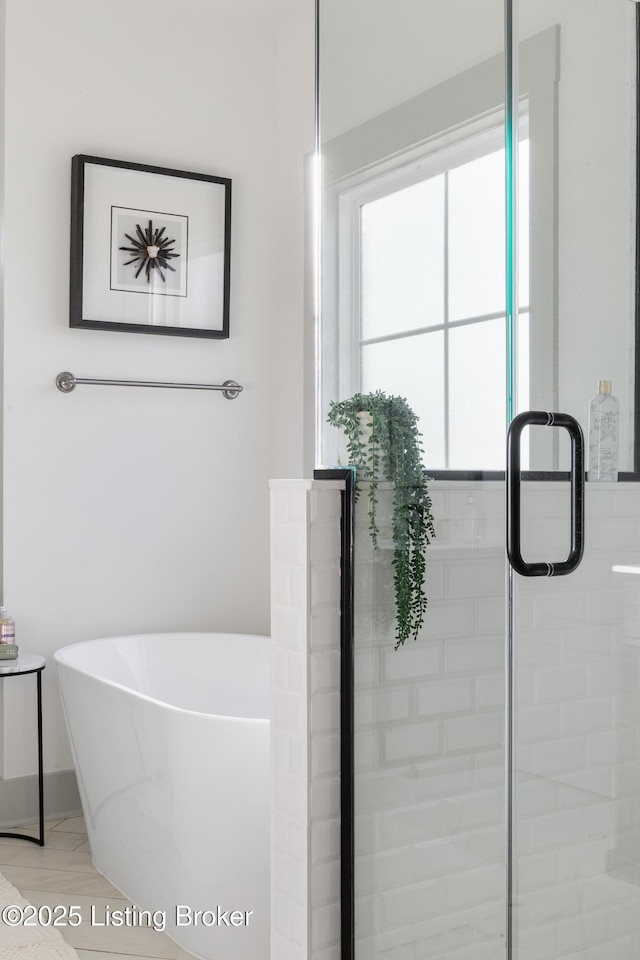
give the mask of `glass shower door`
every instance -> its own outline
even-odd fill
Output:
[[[601,380],[611,380],[620,402],[618,479],[600,478],[591,468],[585,489],[584,558],[574,573],[558,576],[513,575],[513,724],[509,735],[512,890],[511,955],[518,960],[635,960],[640,954],[640,709],[638,577],[614,572],[611,568],[640,560],[639,493],[636,456],[635,343],[636,214],[637,8],[631,3],[520,0],[514,7],[520,128],[527,130],[532,171],[528,187],[520,182],[520,198],[531,211],[527,248],[518,251],[530,270],[530,338],[527,351],[520,351],[530,399],[519,408],[568,413],[583,426],[589,459],[589,403]],[[570,438],[563,430],[535,424],[524,431],[521,444],[531,472],[522,474],[522,551],[527,562],[556,564],[571,553]]]
[[[637,558],[637,514],[640,498],[636,489],[611,489],[616,485],[596,482],[586,485],[585,555],[577,571],[558,577],[514,577],[514,682],[510,811],[512,840],[512,957],[545,960],[635,960],[640,954],[640,874],[638,817],[640,792],[638,630],[640,608],[633,579],[612,572],[612,566]],[[522,527],[528,560],[553,563],[570,554],[570,510],[567,481],[534,478],[523,482]]]

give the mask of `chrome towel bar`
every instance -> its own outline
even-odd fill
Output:
[[[62,393],[70,393],[79,384],[139,387],[166,388],[171,389],[188,389],[217,391],[221,392],[226,399],[235,399],[244,388],[233,380],[227,380],[222,384],[207,384],[172,382],[156,382],[129,380],[111,380],[92,378],[78,378],[69,372],[60,372],[56,378],[56,386]]]

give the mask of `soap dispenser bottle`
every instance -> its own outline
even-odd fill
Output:
[[[8,615],[6,607],[0,605],[0,660],[9,660],[18,658],[18,648],[15,643],[15,621]]]
[[[589,481],[618,481],[618,449],[619,401],[611,394],[611,381],[601,380],[598,384],[598,394],[591,399],[589,406],[589,458],[588,477]]]

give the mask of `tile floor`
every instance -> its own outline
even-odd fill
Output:
[[[80,960],[138,960],[143,957],[152,960],[193,960],[192,955],[179,947],[164,934],[149,928],[99,927],[90,925],[86,918],[90,916],[91,905],[95,905],[98,917],[109,904],[113,910],[121,909],[130,902],[92,866],[83,817],[74,817],[46,823],[45,847],[41,847],[17,839],[0,838],[0,871],[32,905],[80,905],[83,921],[78,927],[58,927],[68,943],[76,949]],[[18,828],[15,832],[37,835],[37,827]]]

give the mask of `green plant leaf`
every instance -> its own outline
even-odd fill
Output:
[[[369,477],[368,500],[369,531],[374,548],[378,547],[379,529],[377,523],[378,485],[380,479],[390,481],[394,488],[392,528],[394,547],[393,563],[396,616],[396,650],[410,638],[416,639],[423,625],[428,601],[425,591],[427,547],[435,537],[434,520],[428,486],[430,478],[426,476],[422,460],[422,439],[416,416],[404,398],[378,391],[367,394],[357,393],[347,400],[331,403],[327,421],[344,432],[350,464],[355,468],[356,480],[355,498],[359,498],[362,475]],[[370,414],[371,428],[366,437],[359,414]]]

